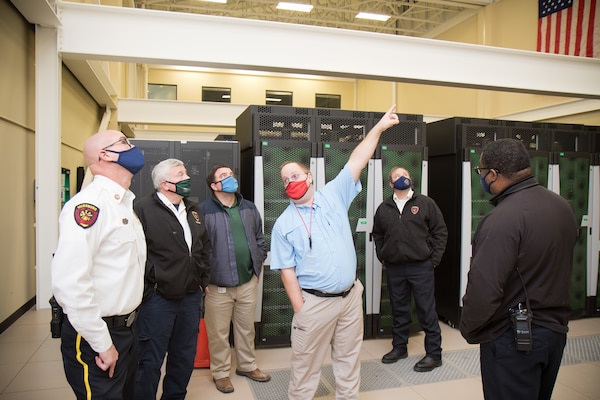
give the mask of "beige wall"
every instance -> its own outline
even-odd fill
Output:
[[[35,123],[34,102],[34,28],[24,21],[8,0],[1,0],[0,6],[0,84],[3,94],[0,98],[0,147],[2,154],[0,161],[0,168],[3,172],[4,194],[0,199],[0,270],[0,322],[3,321],[35,296],[35,267],[34,208],[34,127]]]
[[[0,148],[4,151],[0,160],[0,169],[4,171],[5,195],[0,196],[0,277],[0,324],[36,296],[35,253],[35,202],[44,199],[34,199],[35,159],[35,30],[13,6],[9,0],[0,0],[0,82],[4,95],[0,97]],[[71,170],[71,188],[73,195],[76,187],[76,168],[83,165],[82,148],[84,141],[98,129],[101,113],[96,103],[67,69],[63,67],[61,149],[61,166]],[[46,303],[49,299],[36,299]]]

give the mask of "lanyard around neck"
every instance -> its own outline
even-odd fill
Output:
[[[294,205],[299,216],[303,224],[308,235],[309,245],[309,247],[312,251],[312,240],[311,236],[312,226],[312,215],[314,202],[314,198],[311,203],[310,210],[309,222],[309,226],[307,228],[307,225],[299,211],[299,210],[295,203]]]

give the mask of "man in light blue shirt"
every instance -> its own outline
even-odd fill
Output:
[[[291,200],[289,206],[276,221],[271,234],[271,270],[280,269],[283,283],[294,310],[291,338],[292,350],[291,375],[288,393],[288,399],[312,399],[318,387],[322,363],[330,346],[336,385],[336,399],[358,399],[360,380],[360,367],[359,356],[363,335],[362,283],[356,279],[356,256],[348,214],[349,205],[362,188],[359,177],[375,150],[382,132],[399,123],[394,104],[352,152],[348,161],[336,178],[326,184],[322,189],[315,191],[311,172],[307,166],[296,162],[287,162],[282,166],[281,175],[286,193]]]

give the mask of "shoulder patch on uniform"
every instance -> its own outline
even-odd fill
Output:
[[[192,211],[191,213],[194,219],[196,224],[201,224],[200,218],[198,212],[196,211]]]
[[[91,227],[96,221],[100,212],[99,208],[91,204],[87,203],[83,203],[78,205],[74,208],[74,214],[75,222],[80,226],[85,229]]]

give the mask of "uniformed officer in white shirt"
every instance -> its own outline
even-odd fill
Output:
[[[86,142],[83,149],[85,162],[94,176],[93,181],[64,205],[59,219],[60,237],[51,268],[53,294],[65,313],[61,336],[61,349],[66,377],[78,399],[133,399],[133,374],[137,360],[135,356],[136,339],[132,328],[136,310],[142,299],[146,248],[143,229],[133,210],[134,195],[129,189],[132,177],[144,166],[144,155],[119,131],[109,130],[94,134]]]

